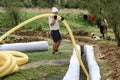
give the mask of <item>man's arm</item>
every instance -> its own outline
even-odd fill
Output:
[[[52,21],[50,25],[52,26],[56,23],[57,17],[57,15],[54,15],[54,19]]]
[[[53,26],[56,22],[56,20],[52,20],[51,24],[49,25]]]

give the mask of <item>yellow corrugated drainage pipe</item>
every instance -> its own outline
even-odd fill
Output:
[[[82,68],[87,78],[87,80],[90,80],[89,75],[80,57],[78,50],[76,46],[76,43],[72,32],[69,26],[65,20],[63,22],[65,25],[68,31],[71,38],[72,43],[76,53],[77,57]]]
[[[15,31],[19,29],[25,25],[31,22],[40,18],[47,17],[51,16],[52,17],[55,15],[53,14],[41,14],[43,15],[39,15],[29,19],[18,25],[13,28],[4,34],[0,37],[0,42],[2,42],[4,38],[5,38],[9,35]],[[65,20],[61,21],[63,22],[67,29],[70,35],[72,42],[74,48],[77,56],[80,64],[87,78],[87,80],[89,80],[89,75],[85,67],[84,66],[84,65],[80,57],[77,49],[75,40],[72,32],[68,24]],[[59,17],[58,15],[58,19],[61,19],[60,15]]]
[[[21,52],[15,51],[0,51],[0,78],[7,75],[11,74],[17,71],[18,71],[19,67],[18,69],[18,65],[20,65],[24,64],[28,62],[28,56],[25,54]]]
[[[7,52],[4,52],[4,53],[0,51],[0,59],[1,57],[0,63],[2,60],[3,64],[1,64],[0,68],[1,66],[0,71],[0,77],[2,77],[6,75],[10,74],[14,72],[14,70],[17,71],[14,69],[17,69],[16,65],[16,61],[15,61],[13,56],[12,58],[12,55]]]

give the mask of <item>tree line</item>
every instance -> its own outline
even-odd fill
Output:
[[[79,0],[0,0],[0,7],[5,7],[6,6],[5,2],[8,1],[15,2],[19,3],[17,5],[20,7],[24,7],[29,8],[36,7],[45,8],[49,8],[53,6],[56,6],[62,8],[60,7],[65,8],[79,8],[80,6],[78,4]]]

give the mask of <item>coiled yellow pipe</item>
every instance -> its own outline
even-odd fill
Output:
[[[51,16],[52,17],[55,15],[53,14],[41,14],[43,15],[39,15],[29,19],[18,25],[10,30],[0,37],[0,42],[2,42],[4,38],[5,38],[12,33],[25,25],[31,22],[40,18],[47,17]],[[84,65],[80,57],[77,49],[75,40],[71,30],[68,24],[65,20],[61,21],[63,22],[67,29],[70,35],[73,46],[75,50],[77,56],[80,64],[87,78],[87,80],[89,80],[89,75],[85,67],[84,66]],[[58,19],[61,19],[60,15],[59,17],[58,15]]]
[[[0,77],[2,77],[13,73],[14,72],[18,71],[19,67],[18,69],[18,65],[20,65],[24,64],[28,62],[28,56],[23,53],[16,51],[0,51]]]
[[[1,65],[0,69],[0,73],[3,73],[1,72],[5,71],[6,67],[7,69],[10,64],[10,60],[11,60],[7,54],[2,54],[4,53],[0,52],[0,64],[1,62],[0,67]]]
[[[9,53],[13,55],[16,61],[17,66],[18,65],[22,65],[28,62],[28,56],[25,54],[21,52],[15,51],[8,51]]]
[[[13,69],[14,70],[16,66],[16,62],[12,56],[12,55],[7,53],[6,51],[6,53],[4,52],[5,53],[0,53],[0,55],[3,55],[4,54],[4,58],[6,58],[6,60],[5,64],[8,64],[3,67],[4,66],[2,66],[4,70],[1,70],[0,77],[2,77],[11,73],[12,71],[13,73]],[[8,60],[10,60],[10,63],[8,63]],[[9,56],[9,57],[8,58],[8,56]]]

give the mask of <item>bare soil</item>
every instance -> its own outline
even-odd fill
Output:
[[[110,73],[103,73],[107,75],[104,76],[106,77],[101,80],[120,80],[120,47],[117,47],[117,45],[109,43],[101,42],[86,38],[80,37],[75,37],[76,41],[80,43],[81,44],[88,44],[93,45],[97,48],[94,49],[96,49],[95,51],[100,53],[98,54],[104,55],[104,58],[100,59],[104,61],[106,60],[110,66],[111,68],[111,70],[109,69],[107,69],[111,71],[108,71]],[[21,36],[23,36],[23,38],[18,40],[16,38],[16,41],[11,39],[9,42],[9,43],[18,42],[26,42],[30,41],[43,40],[47,38],[45,37],[50,38],[49,32],[45,32],[33,31],[21,30],[19,30],[15,32],[14,35]],[[68,34],[64,35],[62,35],[64,39],[69,39],[70,41],[70,38]],[[9,30],[10,29],[2,29],[2,27],[0,30],[1,32],[5,32]],[[41,39],[40,36],[44,37]],[[4,43],[7,43],[5,40]],[[99,66],[103,65],[105,64],[102,64]],[[24,37],[26,36],[29,38]],[[79,33],[82,31],[78,32]],[[106,68],[105,66],[104,68]],[[31,37],[33,38],[30,38]]]

